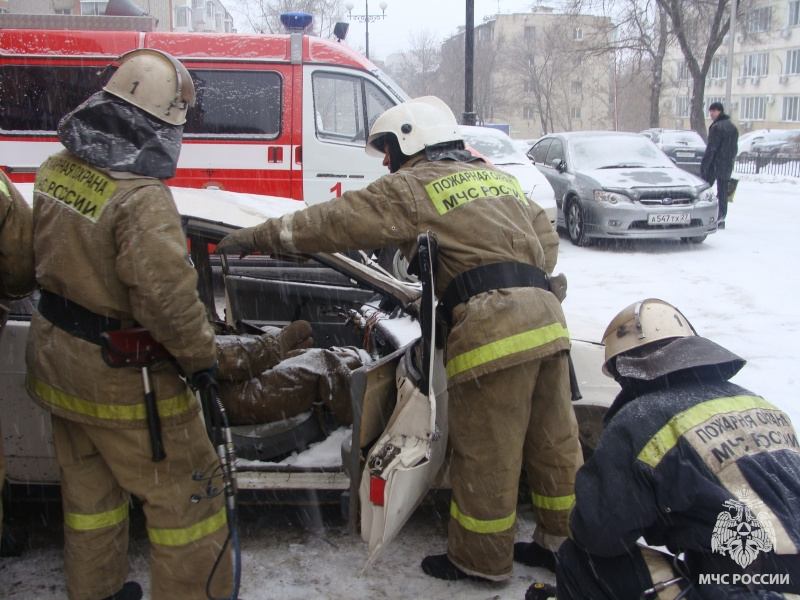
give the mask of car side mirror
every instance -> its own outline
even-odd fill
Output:
[[[552,167],[556,169],[559,173],[563,173],[566,169],[566,165],[562,158],[553,158],[551,162]]]

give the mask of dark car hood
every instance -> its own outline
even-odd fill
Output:
[[[686,186],[695,187],[706,184],[703,180],[677,167],[668,168],[636,168],[598,169],[578,172],[578,175],[594,181],[597,188],[609,188],[607,189],[650,187],[681,187]]]

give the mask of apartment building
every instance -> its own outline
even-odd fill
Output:
[[[764,0],[738,17],[735,32],[726,36],[725,42],[717,51],[705,83],[704,112],[708,118],[707,108],[712,102],[721,101],[741,133],[754,129],[774,128],[793,129],[800,127],[800,0]],[[661,101],[661,126],[689,129],[689,119],[691,79],[678,47],[672,47],[669,52],[664,71],[673,78],[665,88]],[[731,98],[729,104],[725,102],[727,80],[731,78]],[[733,43],[733,65],[728,65],[729,46]]]
[[[220,0],[126,0],[157,19],[156,31],[203,32],[235,32],[233,19]],[[3,4],[7,4],[9,14],[50,14],[73,15],[104,15],[109,1],[105,0],[4,0],[0,5],[1,13]]]
[[[613,130],[613,52],[588,52],[589,48],[599,48],[608,43],[610,19],[603,17],[557,14],[552,8],[534,7],[530,13],[498,14],[481,24],[475,26],[475,85],[476,111],[479,124],[508,124],[512,138],[536,138],[547,132],[578,130]],[[443,42],[442,53],[444,64],[448,54],[463,56],[464,32]],[[487,53],[496,53],[489,66],[482,65]],[[452,106],[459,115],[463,107]]]

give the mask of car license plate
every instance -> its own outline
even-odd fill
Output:
[[[676,152],[676,156],[678,157],[685,158],[692,158],[695,156],[694,152]]]
[[[665,224],[671,224],[690,223],[690,213],[669,213],[667,214],[652,214],[648,216],[648,224],[652,225]]]

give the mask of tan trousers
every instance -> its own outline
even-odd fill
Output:
[[[72,600],[100,600],[120,590],[127,577],[128,511],[131,493],[142,500],[151,546],[150,563],[153,600],[199,600],[206,597],[205,588],[208,576],[228,533],[222,497],[192,503],[191,494],[204,495],[207,482],[191,480],[195,471],[209,475],[219,462],[206,433],[202,418],[198,415],[187,423],[172,427],[162,425],[162,437],[167,458],[159,463],[152,463],[147,429],[115,429],[92,426],[52,416],[52,422],[56,454],[60,466],[65,529],[65,570],[68,598]],[[216,572],[212,593],[216,597],[230,595],[233,581],[231,554],[230,550]],[[213,484],[222,489],[218,478]]]
[[[453,490],[448,536],[448,556],[453,563],[465,572],[498,581],[509,578],[512,571],[517,497],[520,474],[524,465],[531,489],[537,529],[550,536],[567,536],[569,511],[574,501],[575,474],[582,463],[577,424],[570,398],[567,352],[560,352],[555,355],[506,369],[452,386],[449,390],[449,433],[452,450],[450,469]]]

